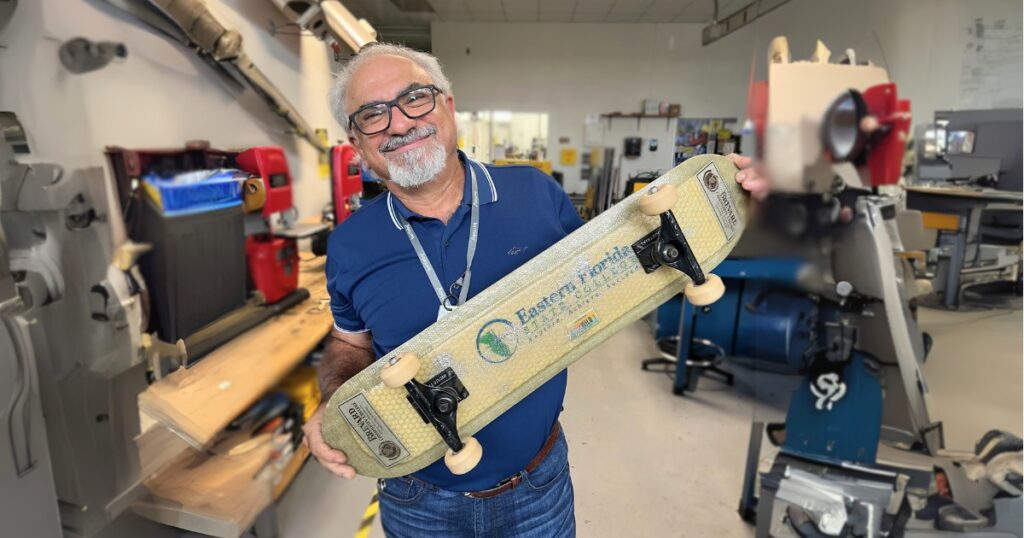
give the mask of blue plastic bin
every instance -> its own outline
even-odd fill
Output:
[[[170,216],[209,211],[242,204],[242,191],[241,182],[249,177],[248,173],[237,170],[221,169],[223,170],[202,170],[178,174],[171,178],[162,177],[155,174],[148,174],[142,178],[146,193],[162,211],[164,215]]]

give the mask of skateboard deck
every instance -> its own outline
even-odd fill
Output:
[[[326,443],[346,453],[349,463],[362,475],[386,478],[411,474],[441,458],[448,448],[437,430],[412,405],[405,387],[391,388],[380,382],[381,368],[403,353],[415,353],[421,365],[414,379],[424,384],[442,384],[457,376],[462,399],[457,405],[456,422],[459,436],[470,436],[600,343],[683,290],[692,280],[681,271],[665,265],[652,270],[633,249],[636,244],[649,244],[663,222],[659,216],[647,216],[639,209],[639,200],[655,187],[673,184],[678,195],[671,212],[705,275],[725,258],[738,241],[746,221],[748,197],[735,180],[736,168],[729,159],[718,155],[693,157],[582,226],[346,382],[332,395],[323,417],[322,432]],[[488,446],[482,446],[483,458],[487,458]]]

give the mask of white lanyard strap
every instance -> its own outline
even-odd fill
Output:
[[[471,214],[471,224],[467,252],[466,270],[460,278],[453,284],[452,288],[460,287],[458,303],[452,304],[452,296],[445,292],[443,287],[411,225],[402,215],[396,212],[396,216],[405,232],[430,282],[441,305],[448,310],[465,303],[467,299],[472,275],[471,268],[477,245],[479,228],[479,196],[477,178],[471,162],[468,158],[466,164],[470,172],[472,197]]]

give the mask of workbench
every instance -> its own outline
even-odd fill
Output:
[[[149,495],[133,505],[135,512],[151,520],[212,536],[240,536],[282,494],[297,473],[309,453],[303,444],[288,457],[274,452],[272,439],[256,437],[229,450],[219,449],[226,443],[220,432],[302,362],[329,332],[332,324],[324,270],[325,258],[305,252],[301,263],[299,285],[310,291],[310,298],[228,342],[188,369],[181,368],[156,382],[138,396],[142,434],[136,439],[142,476]]]
[[[968,238],[977,236],[982,211],[986,209],[1019,208],[1024,204],[1021,192],[959,186],[913,186],[905,188],[907,196],[907,208],[926,212],[924,219],[926,227],[934,227],[952,233],[952,245],[944,282],[942,302],[946,308],[955,308],[959,306],[961,275],[966,259]],[[942,217],[930,217],[929,213],[949,216],[944,224]]]

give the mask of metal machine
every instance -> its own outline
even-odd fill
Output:
[[[756,523],[758,537],[885,536],[943,536],[962,532],[974,536],[1021,536],[1021,440],[1003,432],[991,432],[980,441],[974,454],[952,455],[945,452],[941,424],[929,415],[927,384],[921,370],[928,346],[910,308],[902,265],[894,255],[898,248],[895,199],[876,195],[871,187],[895,183],[899,177],[903,144],[909,127],[909,103],[897,99],[895,87],[880,68],[856,63],[852,51],[839,64],[829,64],[829,52],[820,43],[811,62],[792,62],[784,39],[776,38],[769,56],[769,82],[754,84],[750,110],[761,156],[779,191],[763,209],[763,226],[796,246],[805,265],[782,289],[797,290],[808,300],[784,305],[808,313],[803,318],[780,315],[750,318],[747,330],[755,348],[773,344],[771,337],[758,337],[758,322],[766,335],[782,328],[804,336],[776,344],[803,348],[800,353],[776,353],[776,360],[797,368],[805,377],[791,399],[785,424],[754,424],[740,513]],[[769,466],[757,468],[764,431],[780,453]],[[769,301],[763,290],[749,304],[754,314]]]
[[[5,524],[12,536],[94,535],[116,517],[142,492],[136,448],[131,441],[140,428],[135,396],[147,386],[141,346],[141,333],[145,315],[146,293],[134,261],[140,250],[125,240],[112,194],[101,168],[66,170],[52,163],[32,163],[29,155],[15,155],[7,143],[0,139],[0,237],[0,287],[0,369],[12,375],[0,375],[0,381],[14,397],[0,416],[4,426],[0,488]]]

